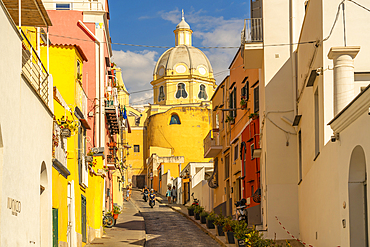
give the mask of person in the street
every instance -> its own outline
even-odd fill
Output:
[[[129,187],[129,199],[131,199],[132,188],[132,184],[130,182]]]
[[[166,196],[168,200],[169,205],[171,202],[171,188],[169,185],[167,192],[166,191]]]
[[[148,190],[147,186],[145,186],[142,191],[143,197],[143,199],[146,201],[145,197],[146,199],[149,194],[149,188]]]
[[[130,188],[128,184],[126,187],[126,201],[129,201],[130,197]]]
[[[152,200],[152,202],[154,207],[155,203],[155,197],[156,197],[153,189],[150,190],[149,199],[149,206]]]
[[[176,192],[176,188],[174,185],[171,191],[172,201],[173,204],[177,203],[176,202],[177,197],[176,199],[177,194]]]

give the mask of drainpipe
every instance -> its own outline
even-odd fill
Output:
[[[355,94],[354,89],[354,59],[360,50],[360,46],[353,46],[349,47],[332,47],[328,54],[328,58],[333,60],[334,67],[333,71],[334,79],[333,77],[334,91],[334,116],[335,116],[354,99]]]
[[[102,81],[101,74],[102,76],[101,70],[102,66],[101,61],[101,55],[102,51],[101,42],[90,30],[83,22],[79,20],[78,23],[89,35],[95,42],[98,46],[98,60],[99,66],[98,70],[99,86],[98,85],[99,91],[98,96],[99,112],[96,112],[96,114],[95,118],[98,117],[99,121],[99,125],[96,125],[96,130],[95,130],[98,134],[98,146],[102,148],[102,140],[101,136],[102,130],[101,132],[102,126],[102,94],[101,87]]]

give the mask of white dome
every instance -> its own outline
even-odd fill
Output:
[[[188,23],[186,22],[184,18],[183,17],[181,21],[176,27],[176,29],[190,29],[190,27]]]
[[[192,46],[180,45],[169,49],[162,54],[157,63],[154,70],[154,74],[161,76],[165,75],[167,70],[175,70],[175,66],[178,64],[185,64],[188,69],[197,69],[202,68],[201,71],[205,70],[208,72],[213,73],[213,70],[209,61],[206,55],[199,49]]]

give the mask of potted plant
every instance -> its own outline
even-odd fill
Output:
[[[60,126],[61,130],[61,136],[66,137],[70,137],[72,133],[74,133],[77,129],[77,124],[72,120],[68,120],[68,117],[65,118],[63,115],[61,118],[57,120],[57,124]]]
[[[234,224],[233,233],[234,231],[235,244],[239,247],[244,247],[245,245],[246,234],[249,232],[248,226],[246,222],[244,221],[239,221]]]
[[[262,247],[275,246],[281,246],[276,244],[273,240],[264,239],[263,237],[263,234],[259,232],[254,227],[250,229],[249,229],[245,239],[245,246],[258,246]],[[286,246],[291,246],[289,242],[287,242]]]
[[[214,224],[213,224],[216,217],[216,214],[212,211],[206,218],[206,225],[208,229],[213,229],[215,228]]]
[[[249,118],[252,118],[254,120],[258,118],[259,114],[257,113],[251,113],[249,116]]]
[[[219,236],[223,236],[225,235],[222,229],[223,228],[223,224],[225,220],[225,217],[220,213],[214,220],[214,224],[216,228],[216,235]]]
[[[225,232],[226,239],[226,243],[231,244],[235,244],[234,237],[233,228],[235,224],[236,221],[231,219],[232,218],[226,218],[224,221],[223,228],[224,234]]]
[[[209,214],[205,211],[202,211],[200,214],[200,218],[201,224],[206,224],[206,218],[208,215]]]
[[[187,207],[188,211],[188,215],[190,216],[194,216],[194,213],[195,205],[190,205],[192,206]]]
[[[235,118],[233,116],[229,115],[227,115],[226,118],[225,122],[231,122],[229,123],[234,124],[235,122]]]
[[[240,105],[242,109],[246,109],[247,107],[247,102],[244,97],[242,97],[240,103]]]
[[[198,205],[198,206],[195,207],[194,211],[195,215],[195,219],[198,220],[200,220],[200,214],[204,209],[204,208]]]
[[[113,208],[113,215],[114,219],[117,219],[119,214],[121,213],[121,207],[114,205]]]

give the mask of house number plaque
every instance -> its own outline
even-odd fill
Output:
[[[17,216],[21,211],[21,202],[19,201],[8,197],[7,204],[7,208],[11,210],[12,211],[12,215],[13,215]]]

